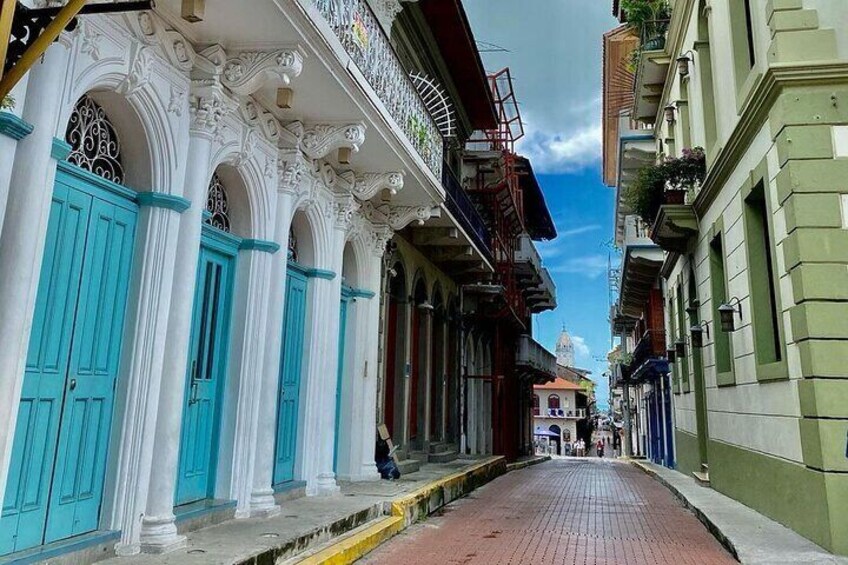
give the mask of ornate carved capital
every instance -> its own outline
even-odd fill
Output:
[[[334,198],[331,208],[333,214],[336,228],[342,231],[347,232],[351,227],[353,223],[354,213],[361,207],[351,195]]]
[[[300,153],[292,151],[293,152],[281,153],[278,163],[278,191],[284,193],[293,195],[297,194],[300,190],[304,181],[308,179],[312,167]]]
[[[366,173],[356,176],[353,188],[353,194],[362,201],[366,201],[371,199],[377,195],[383,190],[388,190],[392,196],[396,195],[404,186],[404,174],[401,172],[391,172],[387,173]]]
[[[429,218],[437,218],[441,216],[441,209],[437,206],[393,206],[385,204],[376,207],[369,203],[365,203],[362,208],[363,213],[368,220],[375,224],[384,224],[389,226],[396,231],[400,231],[409,225],[414,222],[418,225],[423,225]]]
[[[193,81],[189,102],[191,121],[190,129],[192,133],[213,137],[218,134],[220,124],[222,119],[236,108],[236,103],[228,97],[220,85],[214,81]]]
[[[389,225],[375,225],[370,233],[370,243],[372,252],[378,257],[383,256],[386,251],[387,244],[392,238],[395,232]]]
[[[256,92],[267,82],[273,82],[282,86],[288,86],[292,80],[301,74],[303,66],[303,58],[297,50],[278,50],[269,52],[242,52],[228,58],[224,66],[221,78],[222,83],[234,93],[243,96],[251,95]]]
[[[364,142],[366,126],[360,122],[353,124],[317,124],[309,126],[303,130],[300,144],[305,154],[312,159],[322,159],[335,150],[345,147],[349,148],[356,152]]]

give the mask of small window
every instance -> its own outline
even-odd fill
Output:
[[[749,271],[754,328],[755,350],[758,364],[768,364],[782,361],[782,350],[780,332],[780,319],[777,295],[776,274],[774,266],[768,209],[766,201],[764,184],[761,180],[745,200],[745,217],[746,221]]]
[[[748,60],[749,68],[753,68],[755,64],[755,51],[753,29],[752,14],[750,0],[744,0],[745,19],[747,48]]]
[[[716,371],[719,375],[730,373],[732,369],[732,364],[730,344],[730,334],[719,330],[714,322],[720,320],[719,307],[728,302],[725,262],[722,235],[718,234],[710,244],[710,271],[712,298],[713,328],[715,353]]]
[[[560,398],[557,394],[553,394],[548,397],[548,408],[554,410],[560,409]]]
[[[539,416],[540,414],[540,399],[538,395],[539,394],[533,394],[533,412],[534,416]]]

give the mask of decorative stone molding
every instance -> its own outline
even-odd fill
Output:
[[[288,86],[292,80],[301,74],[303,66],[303,57],[297,50],[278,50],[269,52],[242,52],[228,59],[223,69],[221,80],[224,85],[236,94],[244,96],[250,95],[256,92],[268,82],[273,82],[283,86]]]
[[[347,196],[337,197],[333,202],[331,209],[333,214],[336,228],[345,232],[349,231],[353,225],[354,215],[362,206],[350,195]]]
[[[369,200],[376,196],[383,190],[388,190],[392,196],[396,195],[404,186],[404,173],[400,172],[391,172],[387,173],[365,173],[356,176],[353,188],[353,194],[359,199],[363,201]]]
[[[376,207],[369,203],[365,203],[362,207],[362,212],[368,220],[375,224],[386,224],[396,231],[402,230],[409,225],[414,222],[419,226],[424,224],[429,218],[437,218],[441,216],[441,209],[437,206],[393,206],[385,204]]]
[[[149,82],[153,63],[152,47],[141,45],[133,45],[130,57],[130,69],[124,81],[119,89],[121,93],[129,97]]]
[[[387,244],[393,237],[395,232],[389,225],[374,225],[370,235],[369,241],[372,253],[377,257],[381,257],[385,254]]]
[[[224,91],[222,87],[214,81],[208,80],[192,81],[192,88],[189,100],[189,108],[191,116],[191,123],[190,128],[193,133],[214,137],[218,135],[221,122],[226,115],[235,110],[236,104]]]
[[[362,122],[352,124],[317,124],[309,126],[304,130],[300,143],[302,149],[307,156],[313,159],[321,159],[327,156],[333,151],[345,147],[357,152],[365,140],[365,133],[366,127]]]
[[[291,194],[295,194],[302,189],[303,181],[309,174],[311,166],[299,151],[293,151],[286,153],[281,153],[278,163],[278,191],[284,193]]]

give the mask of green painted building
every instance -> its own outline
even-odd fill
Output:
[[[653,128],[659,159],[680,157],[685,149],[704,147],[707,175],[679,200],[667,198],[657,212],[650,232],[666,253],[662,271],[668,342],[682,342],[685,355],[677,357],[672,376],[677,469],[796,531],[834,553],[848,555],[848,8],[843,0],[674,0],[669,3],[669,22],[636,23],[642,42],[636,65],[632,117]],[[700,325],[704,344],[697,348],[691,328]]]

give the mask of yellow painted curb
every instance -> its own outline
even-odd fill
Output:
[[[299,562],[302,565],[346,565],[353,562],[374,549],[404,529],[404,521],[402,517],[392,516],[381,520],[375,524]]]
[[[373,525],[347,537],[320,551],[297,562],[300,565],[348,565],[374,549],[404,529],[416,520],[412,514],[412,509],[426,500],[428,504],[431,497],[437,493],[444,495],[445,490],[462,485],[463,481],[482,473],[488,475],[491,468],[502,465],[502,474],[506,472],[505,457],[498,456],[485,459],[469,467],[425,485],[414,491],[391,503],[391,516],[382,519]],[[442,500],[442,504],[447,504],[460,496]],[[470,492],[473,488],[459,494],[461,496]]]

